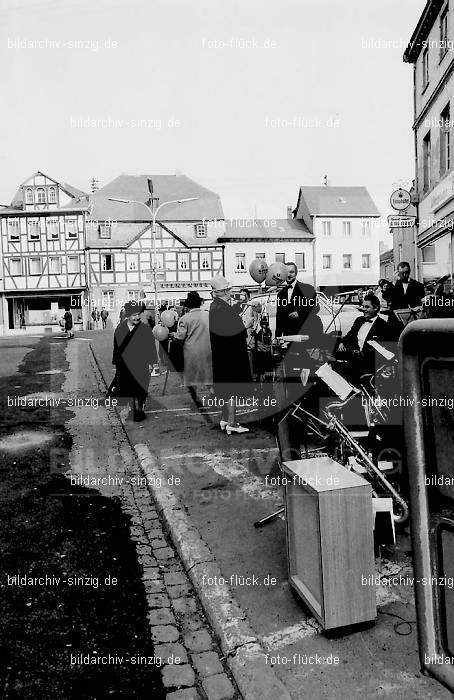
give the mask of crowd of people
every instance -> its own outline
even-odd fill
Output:
[[[271,332],[267,310],[260,299],[251,298],[249,290],[243,288],[232,305],[232,286],[224,276],[218,275],[211,280],[211,303],[208,311],[203,308],[204,301],[196,291],[188,292],[181,315],[175,307],[161,307],[160,314],[175,314],[167,338],[158,342],[152,332],[156,322],[155,315],[136,302],[126,303],[122,311],[122,318],[115,331],[113,360],[117,372],[108,393],[120,397],[132,397],[133,420],[143,420],[150,373],[159,374],[158,365],[181,373],[195,405],[201,408],[207,392],[214,396],[220,412],[220,428],[230,434],[248,432],[248,427],[238,424],[237,407],[246,404],[255,384],[272,371],[276,379],[276,357],[280,368],[281,380],[298,385],[319,366],[321,357],[344,365],[358,378],[363,374],[373,372],[377,362],[375,341],[379,343],[396,342],[406,322],[418,316],[436,317],[443,314],[450,316],[452,293],[446,288],[446,278],[430,289],[410,277],[410,264],[399,262],[395,281],[380,279],[376,289],[365,290],[359,294],[361,313],[348,331],[341,337],[336,333],[325,333],[319,314],[319,307],[314,286],[298,281],[296,264],[289,262],[287,280],[276,292],[276,327],[274,340]]]

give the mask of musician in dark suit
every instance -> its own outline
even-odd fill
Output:
[[[408,262],[401,261],[397,269],[398,279],[395,283],[391,301],[391,309],[397,309],[416,308],[421,306],[425,294],[424,285],[410,277],[410,266]]]
[[[363,299],[362,308],[363,316],[355,319],[349,332],[343,337],[338,349],[338,359],[346,359],[351,362],[350,369],[354,370],[356,378],[363,374],[375,372],[376,362],[375,350],[367,343],[373,339],[381,344],[392,341],[396,341],[403,327],[396,319],[386,320],[379,315],[380,303],[378,297],[373,294],[367,294]]]
[[[296,264],[289,261],[286,265],[288,269],[288,275],[286,284],[279,292],[277,296],[276,327],[276,338],[283,335],[305,334],[309,335],[313,334],[318,324],[314,319],[319,311],[315,290],[312,285],[303,283],[297,280],[297,268]]]

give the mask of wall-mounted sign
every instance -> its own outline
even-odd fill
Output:
[[[411,203],[411,197],[409,192],[400,188],[392,192],[390,199],[390,203],[392,207],[396,210],[401,211],[405,210]]]
[[[416,216],[403,216],[389,215],[388,218],[388,224],[389,228],[405,228],[414,227],[416,220]]]

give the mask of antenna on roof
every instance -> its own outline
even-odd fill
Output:
[[[327,187],[329,183],[328,181],[328,177],[326,174],[324,177],[323,184],[326,188]]]
[[[99,182],[96,178],[92,178],[90,186],[91,187],[91,191],[92,193],[96,192],[99,188]]]

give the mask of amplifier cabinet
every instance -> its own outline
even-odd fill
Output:
[[[283,462],[286,515],[289,583],[311,610],[323,628],[327,630],[373,620],[376,618],[376,605],[373,533],[373,516],[371,486],[365,479],[341,466],[329,457],[316,457],[308,459]]]

